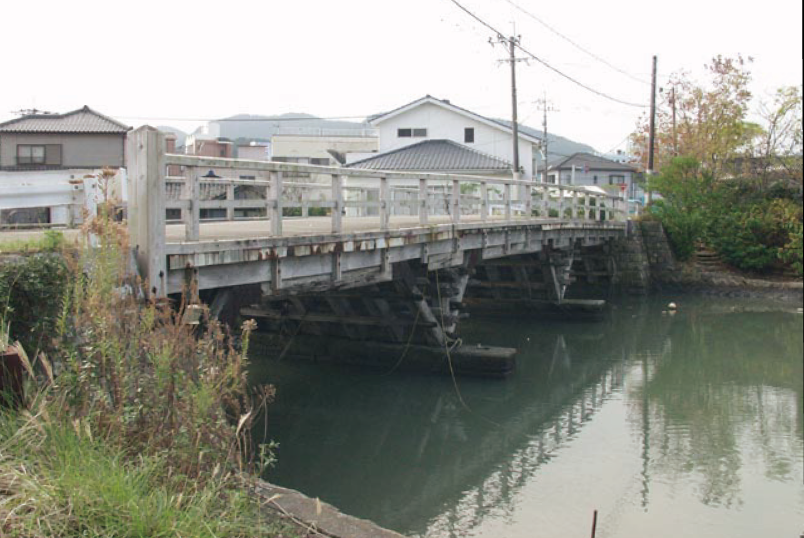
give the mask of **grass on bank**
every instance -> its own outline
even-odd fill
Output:
[[[250,484],[271,461],[270,448],[250,446],[253,417],[274,395],[271,386],[248,390],[246,379],[248,337],[253,326],[245,326],[238,343],[216,322],[203,315],[199,326],[185,323],[183,306],[143,299],[139,282],[127,280],[128,246],[124,227],[102,217],[88,224],[85,232],[94,236],[96,248],[65,251],[66,267],[58,295],[27,293],[32,285],[43,285],[20,270],[0,291],[0,316],[13,318],[25,308],[49,318],[32,329],[31,340],[50,352],[23,358],[26,389],[24,402],[16,409],[0,409],[0,535],[19,537],[244,537],[248,536],[289,537],[299,534],[278,519],[266,519],[258,501],[248,493]]]
[[[62,248],[65,244],[65,238],[63,232],[56,230],[45,230],[41,236],[24,239],[12,239],[4,240],[0,238],[0,254],[26,254],[44,252],[55,252]]]

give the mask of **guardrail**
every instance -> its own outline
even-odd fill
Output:
[[[163,156],[165,165],[184,166],[185,177],[166,177],[163,209],[181,213],[186,229],[186,241],[199,241],[201,220],[243,220],[253,218],[270,220],[270,236],[282,236],[284,219],[309,216],[312,208],[331,217],[331,234],[343,233],[343,218],[350,208],[356,209],[352,216],[364,218],[376,218],[379,230],[389,230],[393,216],[417,215],[420,226],[428,226],[430,216],[448,215],[454,224],[471,217],[481,223],[492,220],[514,221],[532,219],[553,219],[586,221],[625,220],[624,202],[617,197],[591,192],[581,187],[564,186],[493,177],[372,171],[320,166],[175,155],[168,154]],[[208,170],[236,175],[240,172],[265,173],[270,179],[236,179],[232,177],[203,177],[202,173]],[[284,180],[284,175],[300,173],[324,179],[319,183]],[[363,183],[368,180],[375,185],[349,185],[349,181],[358,179]]]
[[[152,128],[144,127],[129,133],[129,228],[142,265],[147,265],[146,275],[163,274],[166,215],[169,210],[185,225],[185,242],[202,242],[201,225],[202,220],[240,220],[257,218],[269,221],[268,237],[282,238],[284,220],[310,215],[311,209],[329,218],[331,235],[343,234],[345,215],[376,220],[377,230],[391,231],[394,217],[417,215],[419,227],[435,224],[470,222],[474,224],[523,224],[548,220],[561,221],[625,221],[626,217],[624,202],[618,197],[577,187],[518,180],[509,178],[429,173],[408,173],[168,154],[164,152],[164,135]],[[170,165],[183,167],[184,177],[165,177]],[[300,174],[308,175],[308,181],[283,179]],[[240,179],[242,174],[256,179]]]

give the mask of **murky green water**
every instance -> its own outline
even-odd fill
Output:
[[[804,413],[802,316],[764,303],[681,297],[679,312],[673,316],[661,312],[668,299],[618,306],[605,322],[571,323],[536,321],[473,321],[462,326],[465,341],[520,347],[518,370],[509,380],[458,379],[458,392],[450,378],[348,369],[337,366],[254,360],[254,381],[275,383],[279,393],[267,419],[269,436],[280,443],[278,464],[266,478],[334,504],[346,512],[412,536],[516,538],[590,536],[593,510],[599,510],[597,537],[798,537],[804,530]]]

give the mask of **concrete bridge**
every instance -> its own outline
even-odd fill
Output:
[[[240,312],[266,320],[265,327],[278,333],[304,334],[306,342],[339,340],[346,346],[333,353],[364,353],[375,344],[418,346],[440,350],[455,344],[465,297],[474,288],[473,301],[521,307],[524,301],[545,301],[557,305],[564,303],[566,288],[573,280],[573,264],[587,252],[625,235],[625,205],[619,198],[582,188],[489,177],[415,173],[400,173],[165,154],[163,135],[148,126],[130,133],[127,150],[129,227],[139,269],[153,297],[186,292],[205,294],[217,313],[232,304]],[[589,278],[608,272],[605,264],[597,269],[587,264]]]

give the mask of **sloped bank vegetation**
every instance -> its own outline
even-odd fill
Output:
[[[787,271],[802,276],[804,269],[802,262],[802,200],[800,187],[782,181],[763,188],[761,182],[745,179],[717,180],[693,158],[677,158],[651,181],[651,187],[663,197],[652,204],[649,215],[660,220],[666,230],[675,254],[682,261],[690,259],[701,244],[713,248],[729,265],[742,270],[762,274]]]
[[[276,537],[301,535],[297,529],[277,518],[267,518],[258,501],[247,493],[263,467],[271,462],[270,446],[252,447],[250,430],[255,413],[272,398],[272,387],[248,388],[246,383],[247,347],[251,326],[245,326],[236,346],[220,325],[203,316],[200,324],[187,324],[183,308],[141,299],[137,282],[126,281],[126,234],[119,224],[100,217],[87,230],[97,238],[95,249],[74,249],[57,256],[45,253],[5,263],[0,270],[0,303],[4,332],[25,341],[13,350],[21,357],[25,388],[21,401],[6,393],[0,411],[0,535],[22,537],[257,536]]]

